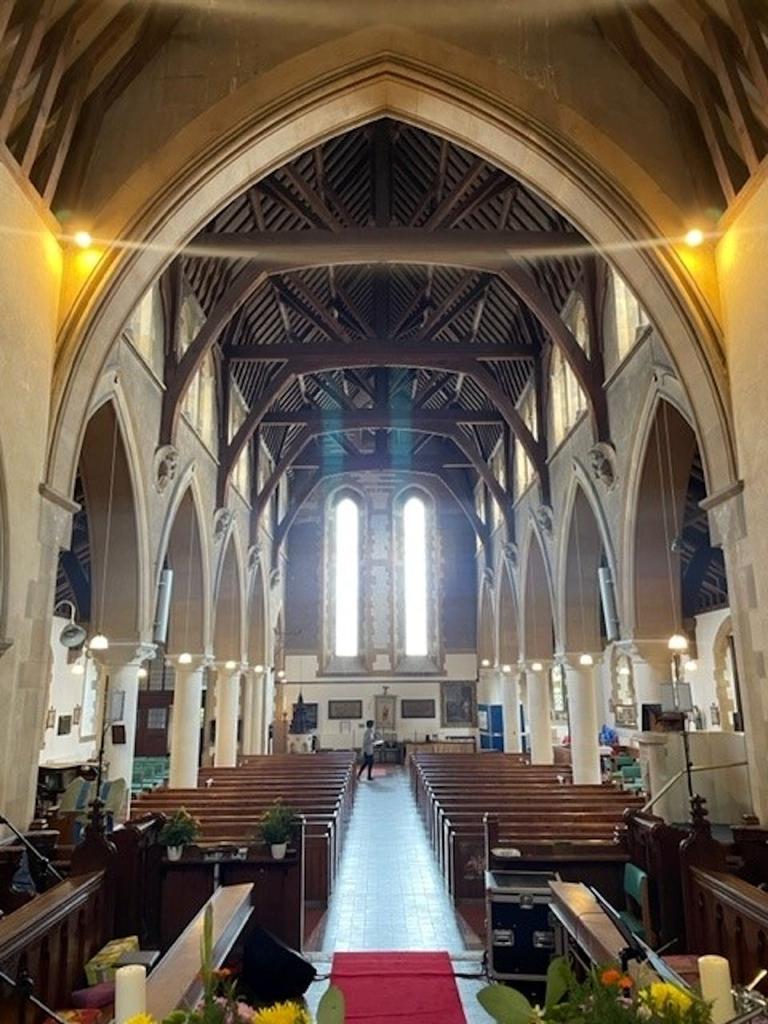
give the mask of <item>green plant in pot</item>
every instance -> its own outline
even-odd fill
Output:
[[[166,846],[169,860],[179,860],[182,855],[184,846],[194,842],[199,836],[201,832],[201,823],[182,806],[166,821],[161,830],[158,838],[160,843]]]
[[[260,834],[263,842],[270,847],[274,859],[283,859],[297,823],[297,814],[295,810],[286,806],[278,798],[261,816],[259,827]]]

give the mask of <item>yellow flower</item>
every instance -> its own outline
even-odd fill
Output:
[[[150,1015],[146,1013],[140,1013],[127,1018],[124,1024],[156,1024],[154,1018]]]
[[[692,997],[682,990],[671,984],[663,982],[654,982],[643,991],[642,997],[646,1003],[654,1009],[662,1010],[666,1007],[674,1008],[681,1017],[689,1010],[693,1003]]]
[[[283,1002],[258,1011],[253,1015],[252,1024],[311,1024],[311,1019],[305,1009],[295,1002]]]

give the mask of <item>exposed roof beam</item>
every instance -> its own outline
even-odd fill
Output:
[[[469,360],[515,361],[535,359],[537,352],[532,346],[508,342],[492,343],[471,343],[430,341],[426,340],[417,342],[397,339],[373,339],[353,344],[318,342],[260,345],[233,345],[226,348],[226,355],[234,361],[272,361],[291,360],[295,365],[308,367],[302,372],[312,372],[312,364],[316,361],[342,368],[349,367],[398,365],[427,366],[436,358],[448,364],[463,365]]]
[[[377,429],[381,428],[406,429],[410,428],[427,431],[453,428],[461,424],[503,425],[505,421],[497,410],[481,410],[477,411],[458,409],[413,411],[387,408],[375,408],[350,411],[330,410],[275,411],[266,413],[261,420],[262,425],[294,426],[299,425],[315,429],[329,428],[335,430]]]
[[[190,255],[243,260],[276,270],[314,266],[368,263],[389,264],[419,264],[430,263],[486,269],[507,265],[519,258],[556,258],[564,253],[575,256],[591,247],[577,232],[494,230],[461,232],[450,228],[426,232],[421,228],[383,226],[347,229],[334,232],[318,229],[289,232],[256,232],[220,233],[207,231],[199,234],[191,244]]]

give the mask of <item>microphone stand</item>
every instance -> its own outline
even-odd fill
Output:
[[[16,992],[22,1000],[26,1000],[44,1013],[46,1017],[60,1024],[66,1024],[66,1021],[35,996],[33,992],[33,978],[24,970],[15,980],[0,968],[0,980]]]
[[[51,874],[58,881],[64,881],[63,877],[55,867],[51,864],[50,859],[44,856],[16,827],[8,818],[0,813],[0,825],[4,825],[11,830],[27,851],[31,853],[41,865],[46,874]]]

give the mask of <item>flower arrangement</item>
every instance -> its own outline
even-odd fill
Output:
[[[696,996],[667,982],[655,981],[641,984],[613,966],[591,971],[583,982],[578,979],[565,958],[556,958],[550,965],[547,976],[546,993],[543,1007],[533,1005],[520,992],[499,984],[490,985],[478,993],[478,1000],[491,1017],[501,1024],[616,1024],[711,1024],[711,1006]]]
[[[157,840],[162,844],[169,847],[184,846],[195,841],[201,833],[201,822],[192,815],[182,806],[163,824]]]

